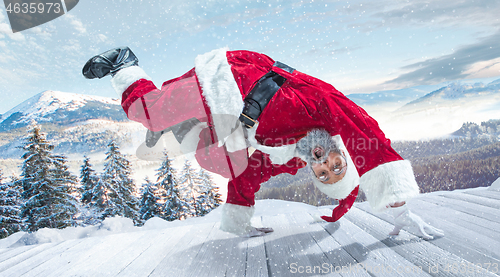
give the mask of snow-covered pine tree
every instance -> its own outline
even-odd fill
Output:
[[[134,193],[134,185],[133,181],[130,177],[131,173],[130,162],[120,153],[119,148],[113,140],[108,145],[109,149],[106,155],[104,170],[101,176],[101,186],[106,195],[106,208],[103,214],[103,218],[116,215],[126,217],[132,219],[137,225],[139,216],[138,209],[138,200]]]
[[[80,176],[80,182],[82,189],[82,193],[81,202],[86,205],[90,203],[93,197],[92,192],[98,180],[94,170],[92,169],[92,165],[90,164],[90,160],[88,157],[84,157],[84,159],[83,163],[81,167]]]
[[[21,216],[25,230],[31,232],[35,231],[42,228],[64,228],[75,224],[73,217],[77,210],[76,205],[77,201],[71,194],[71,189],[76,183],[76,177],[69,172],[66,163],[66,157],[59,155],[54,155],[50,152],[55,148],[52,144],[46,140],[45,134],[41,132],[40,126],[36,125],[31,127],[30,134],[21,148],[26,151],[22,156],[23,160],[21,178],[17,181],[22,184],[23,190],[21,196],[23,202],[21,206]]]
[[[146,178],[145,182],[142,188],[142,194],[140,202],[139,218],[142,224],[149,219],[156,216],[160,216],[159,196],[157,195],[158,191],[158,187],[147,178]]]
[[[157,185],[159,189],[160,196],[161,210],[161,218],[170,221],[181,219],[185,218],[189,208],[189,204],[181,197],[179,184],[175,175],[176,173],[175,169],[171,166],[172,160],[169,159],[167,151],[165,152],[163,161],[161,165],[158,169],[156,174],[157,178]]]
[[[18,200],[20,196],[19,191],[14,186],[15,182],[4,182],[3,172],[0,169],[0,239],[8,236],[20,230],[21,228],[21,223],[19,205]]]
[[[208,213],[212,210],[218,207],[222,203],[221,195],[218,191],[218,187],[216,187],[212,180],[212,178],[208,172],[204,169],[200,169],[198,173],[198,178],[200,185],[200,195],[197,199],[197,203],[201,208],[201,214],[202,216]]]
[[[110,204],[108,200],[108,192],[110,191],[109,184],[106,183],[102,178],[98,178],[96,184],[92,190],[90,194],[92,195],[92,197],[88,205],[90,209],[94,211],[94,214],[102,220],[105,216],[103,216],[104,212],[108,207],[108,204],[112,205]]]
[[[201,206],[200,208],[196,200],[200,193],[199,181],[198,176],[190,163],[187,159],[185,162],[179,178],[180,190],[181,198],[188,204],[188,208],[185,214],[185,217],[199,216],[201,211]]]

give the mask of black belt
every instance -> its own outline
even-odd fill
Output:
[[[239,119],[247,128],[252,128],[263,111],[266,106],[286,80],[286,78],[271,70],[259,79],[254,87],[244,99],[244,107]],[[283,63],[276,61],[273,66],[280,68],[292,74],[295,69]]]

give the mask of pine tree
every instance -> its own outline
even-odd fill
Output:
[[[92,168],[92,166],[90,163],[90,159],[87,157],[85,157],[83,163],[81,167],[80,176],[80,183],[82,186],[82,193],[81,202],[84,204],[89,204],[93,197],[93,193],[92,195],[93,190],[97,183],[97,175],[96,177],[95,172]]]
[[[161,217],[166,220],[171,221],[178,219],[185,218],[188,210],[189,204],[185,202],[180,193],[180,187],[178,182],[175,176],[176,172],[171,165],[172,161],[169,159],[167,151],[165,152],[165,156],[161,165],[156,174],[157,176],[157,185],[159,189],[160,193],[160,203],[162,204],[161,211]]]
[[[216,208],[222,203],[221,196],[222,195],[218,192],[218,188],[214,184],[210,175],[205,169],[201,169],[198,173],[198,179],[200,183],[200,195],[197,199],[197,204],[201,207],[201,211],[200,215],[204,215],[208,213],[212,210]]]
[[[94,210],[98,215],[102,220],[104,217],[103,215],[105,210],[107,209],[109,203],[108,199],[108,193],[110,190],[109,186],[102,178],[98,178],[96,184],[90,193],[92,196],[91,200],[89,204],[90,208]]]
[[[160,215],[159,198],[158,194],[158,187],[154,184],[146,177],[145,183],[142,188],[142,194],[141,198],[140,205],[139,217],[142,223],[153,217]]]
[[[21,229],[21,223],[19,205],[18,201],[20,196],[19,192],[15,187],[15,181],[9,183],[5,183],[2,171],[0,171],[0,239],[9,236],[9,235],[18,231]]]
[[[181,172],[181,176],[179,177],[179,181],[181,189],[181,196],[185,201],[188,205],[185,215],[185,217],[199,216],[201,213],[201,208],[196,200],[200,193],[199,180],[197,175],[192,167],[191,163],[187,159]]]
[[[26,151],[22,156],[23,159],[21,179],[19,181],[23,187],[23,191],[21,197],[24,202],[21,207],[21,217],[23,221],[24,227],[27,231],[32,232],[42,228],[62,228],[74,225],[73,215],[77,212],[76,204],[76,200],[71,194],[71,186],[76,185],[76,177],[69,172],[66,163],[66,157],[59,155],[53,155],[51,152],[55,147],[47,141],[39,126],[34,126],[24,145],[20,147]]]
[[[134,185],[133,181],[130,177],[131,173],[130,167],[130,163],[120,152],[118,147],[114,141],[111,141],[108,145],[109,149],[105,160],[104,171],[101,176],[101,180],[98,184],[101,195],[96,196],[102,202],[98,204],[105,207],[103,214],[103,218],[116,215],[126,217],[132,219],[136,223],[138,223],[139,214],[138,213],[138,200],[136,196],[134,196]]]

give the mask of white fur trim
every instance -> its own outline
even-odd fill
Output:
[[[320,181],[315,177],[313,172],[313,182],[318,189],[330,197],[338,200],[346,198],[359,184],[360,178],[354,163],[341,138],[340,135],[337,135],[332,137],[335,141],[337,145],[343,152],[345,156],[347,163],[347,172],[341,180],[336,182],[332,184],[325,184]]]
[[[364,192],[372,208],[376,211],[382,211],[386,209],[388,205],[398,202],[406,201],[418,195],[419,193],[419,188],[416,182],[410,162],[406,160],[400,160],[387,163],[378,166],[362,175],[360,181],[360,187]]]
[[[222,140],[231,134],[230,130],[236,124],[244,106],[244,103],[240,91],[232,73],[231,68],[227,60],[226,53],[229,48],[222,48],[197,56],[195,60],[195,71],[199,82],[202,89],[202,93],[210,109],[214,123],[215,131],[219,139]]]
[[[257,140],[255,139],[256,131],[258,127],[258,123],[252,128],[247,130],[248,136],[248,140],[251,146],[258,150],[267,154],[269,154],[269,157],[272,163],[278,165],[282,164],[286,164],[288,161],[297,156],[295,150],[296,148],[296,144],[284,145],[277,147],[272,147],[259,144]]]
[[[222,215],[220,227],[221,230],[235,234],[240,236],[244,236],[251,232],[253,229],[251,225],[251,219],[254,213],[255,208],[252,205],[251,207],[225,203],[222,208]]]
[[[127,88],[135,82],[141,79],[152,80],[144,71],[144,70],[137,66],[131,66],[120,70],[115,74],[111,80],[112,85],[115,90],[121,98],[123,93]]]

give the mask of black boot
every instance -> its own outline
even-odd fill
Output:
[[[88,79],[101,78],[110,74],[113,76],[121,69],[132,66],[138,65],[138,59],[131,50],[127,47],[119,47],[114,49],[107,51],[99,55],[92,57],[84,66],[82,70],[82,74]]]

